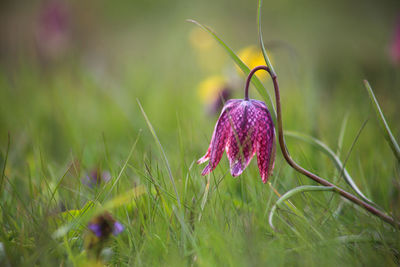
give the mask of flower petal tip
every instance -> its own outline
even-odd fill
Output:
[[[237,176],[241,175],[244,170],[244,169],[241,163],[239,162],[235,163],[231,168],[231,174],[233,177],[237,177]]]
[[[272,171],[271,173],[263,175],[262,176],[262,181],[265,185],[266,184],[271,176],[273,176],[273,175]]]
[[[197,160],[197,164],[201,164],[209,160],[209,159],[210,158],[205,156]]]
[[[267,176],[263,176],[262,179],[262,181],[265,185],[267,182],[269,177]]]
[[[203,170],[201,174],[203,175],[201,176],[204,176],[208,174],[212,171],[212,169],[210,165],[207,165]]]

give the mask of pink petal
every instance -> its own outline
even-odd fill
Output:
[[[201,164],[209,160],[211,148],[211,143],[205,155],[198,160],[197,159],[197,164]]]
[[[202,172],[202,175],[206,175],[215,169],[219,162],[222,157],[230,130],[228,114],[230,110],[235,109],[238,100],[231,100],[226,103],[216,124],[211,142],[207,152],[203,157],[198,160],[198,163],[202,163],[208,160],[210,160],[209,164],[206,166]]]
[[[257,127],[257,142],[256,149],[258,166],[263,183],[266,183],[269,177],[272,173],[274,167],[275,151],[275,133],[272,119],[268,110],[264,104],[257,103]]]
[[[233,177],[240,175],[248,165],[255,153],[255,142],[257,134],[255,129],[256,121],[254,116],[256,111],[249,101],[242,101],[238,107],[230,113],[230,119],[229,121],[232,128],[226,147],[227,154],[230,162],[231,173]]]

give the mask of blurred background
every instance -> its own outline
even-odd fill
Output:
[[[136,98],[141,100],[155,120],[162,118],[159,128],[167,134],[174,134],[175,113],[198,114],[204,101],[199,95],[198,85],[209,76],[226,74],[233,63],[215,41],[196,26],[184,21],[193,18],[211,27],[237,52],[250,45],[257,45],[256,9],[258,1],[91,1],[68,1],[58,0],[36,1],[4,1],[0,4],[1,12],[0,42],[1,94],[0,133],[3,146],[8,130],[21,141],[37,134],[55,150],[67,151],[74,142],[90,142],[89,138],[104,132],[112,132],[112,136],[129,136],[143,124],[137,107]],[[362,87],[361,79],[369,79],[390,121],[398,115],[400,47],[399,43],[400,7],[399,1],[308,1],[297,4],[287,1],[265,1],[263,8],[263,33],[282,86],[287,125],[307,132],[314,120],[331,124],[353,108],[367,112],[368,103]],[[293,114],[303,114],[298,110],[308,110],[307,117],[297,120]],[[241,96],[242,84],[235,83],[235,97]],[[335,127],[331,125],[323,134],[329,136]],[[65,137],[70,138],[65,144],[58,141]],[[75,132],[66,131],[65,127],[71,127]],[[323,127],[316,127],[315,131],[323,131]],[[165,109],[176,110],[166,114]],[[393,121],[392,126],[396,128],[398,124]]]

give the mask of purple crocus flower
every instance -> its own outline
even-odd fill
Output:
[[[243,99],[234,99],[227,101],[216,124],[209,148],[205,155],[197,161],[198,165],[208,160],[209,162],[202,172],[202,175],[206,175],[214,170],[218,164],[223,154],[224,150],[226,150],[230,165],[231,174],[235,177],[241,174],[248,165],[255,153],[257,156],[258,166],[262,180],[265,184],[272,172],[274,166],[275,146],[275,134],[273,122],[269,111],[264,102],[247,98]]]

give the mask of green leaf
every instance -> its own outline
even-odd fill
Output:
[[[320,186],[315,186],[308,185],[304,186],[300,186],[290,190],[280,197],[275,204],[271,209],[269,216],[269,224],[271,228],[275,230],[275,228],[273,224],[273,217],[275,213],[277,206],[291,197],[299,193],[313,191],[334,191],[334,187]]]
[[[388,124],[380,107],[378,102],[368,81],[364,79],[364,85],[369,95],[369,97],[375,110],[378,121],[383,131],[385,138],[389,144],[393,152],[399,163],[400,163],[400,148],[395,138],[394,137]]]
[[[213,30],[206,26],[194,20],[190,19],[186,21],[193,23],[197,25],[210,34],[221,46],[238,66],[243,72],[246,76],[250,73],[250,69],[249,68],[233,51]],[[251,80],[253,84],[258,92],[262,97],[264,101],[264,102],[269,103],[271,108],[272,108],[272,113],[273,119],[277,120],[276,119],[276,115],[274,105],[272,99],[270,95],[261,82],[255,75]]]

